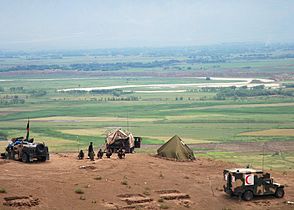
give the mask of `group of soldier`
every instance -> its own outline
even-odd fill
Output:
[[[107,158],[110,158],[112,155],[112,150],[110,148],[106,148],[106,150],[102,151],[102,149],[100,148],[97,153],[97,157],[98,159],[102,159],[105,152]],[[90,144],[88,148],[88,158],[92,161],[94,161],[95,155],[94,149],[93,146],[93,142],[90,142]],[[119,159],[125,158],[125,153],[123,149],[122,150],[122,146],[117,152]],[[83,150],[80,150],[78,157],[79,160],[84,159],[84,155],[85,157]]]

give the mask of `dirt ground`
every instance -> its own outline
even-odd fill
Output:
[[[222,187],[224,183],[222,169],[236,167],[234,164],[202,158],[192,162],[177,162],[156,158],[146,154],[130,154],[120,161],[115,155],[110,159],[106,159],[91,161],[87,159],[81,160],[76,160],[76,154],[68,153],[64,154],[51,154],[51,160],[45,163],[38,163],[26,164],[14,161],[0,160],[0,187],[5,189],[7,193],[0,193],[0,210],[25,209],[59,210],[80,209],[86,210],[95,209],[221,209],[293,209],[294,205],[286,204],[286,201],[294,201],[294,172],[271,172],[276,181],[286,185],[284,198],[280,199],[269,197],[256,198],[250,202],[240,201],[236,198],[231,198],[223,192]],[[84,192],[80,194],[76,192]]]

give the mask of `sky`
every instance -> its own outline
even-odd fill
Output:
[[[288,0],[102,0],[0,0],[0,50],[19,50],[68,49],[87,49],[110,48],[141,47],[191,46],[238,42],[253,42],[276,43],[294,42],[294,0]]]

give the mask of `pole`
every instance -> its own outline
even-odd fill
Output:
[[[265,148],[265,141],[263,144],[263,151],[262,164],[262,172],[264,169],[264,162]]]
[[[127,129],[129,133],[129,112],[127,110]]]
[[[77,141],[78,149],[78,153],[80,150],[80,148],[79,145],[80,147],[79,142],[79,137],[77,135]]]

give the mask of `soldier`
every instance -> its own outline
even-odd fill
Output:
[[[101,148],[100,148],[97,154],[98,159],[102,159],[104,153],[103,153]]]
[[[91,152],[89,156],[91,161],[94,161],[95,153],[93,152],[95,151]]]
[[[78,157],[79,160],[82,160],[84,158],[84,154],[83,150],[80,150]]]
[[[90,142],[90,144],[88,148],[88,156],[90,159],[91,153],[93,153],[94,152],[93,147],[93,142]]]
[[[118,155],[119,159],[125,158],[125,153],[121,147],[118,151]]]
[[[107,158],[110,158],[112,154],[112,153],[111,149],[107,149],[106,154]]]

